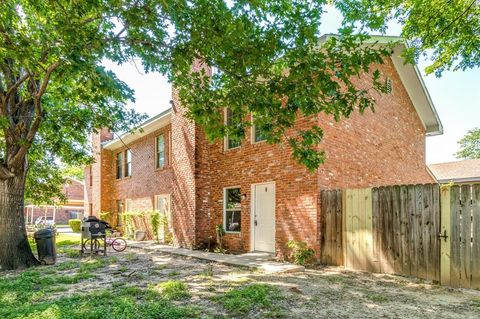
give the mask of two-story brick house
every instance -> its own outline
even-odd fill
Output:
[[[317,123],[324,131],[324,139],[321,144],[327,155],[327,161],[313,174],[294,161],[287,146],[267,144],[253,127],[247,131],[245,140],[239,144],[227,139],[211,144],[207,142],[201,129],[183,116],[184,112],[174,91],[171,108],[145,122],[142,127],[143,131],[115,138],[106,130],[92,138],[97,163],[86,169],[87,211],[94,214],[104,211],[116,212],[157,209],[169,211],[175,244],[187,247],[200,247],[215,237],[215,226],[221,224],[227,232],[224,241],[228,249],[236,251],[267,251],[281,254],[288,240],[293,239],[305,241],[318,252],[320,248],[318,227],[320,216],[318,197],[322,189],[363,187],[396,184],[434,182],[425,165],[425,140],[427,135],[442,134],[442,126],[419,73],[415,66],[404,64],[400,54],[404,46],[399,44],[392,56],[380,69],[392,83],[392,93],[378,97],[376,112],[367,111],[361,116],[357,111],[348,119],[336,122],[330,116],[322,115],[299,119],[296,125],[307,127]]]

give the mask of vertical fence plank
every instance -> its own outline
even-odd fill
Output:
[[[424,249],[423,232],[423,223],[422,219],[423,211],[423,185],[416,185],[415,188],[416,201],[415,214],[416,239],[416,245],[415,249],[417,257],[418,267],[417,277],[422,278],[426,278],[426,273]]]
[[[365,198],[365,189],[358,189],[358,222],[359,226],[358,233],[358,247],[359,247],[358,251],[359,269],[363,270],[367,270],[367,262],[366,239],[365,233],[366,223],[366,217],[365,211],[366,207]]]
[[[440,281],[440,243],[438,235],[440,231],[440,213],[441,215],[440,206],[440,189],[439,185],[433,185],[433,195],[432,206],[433,216],[432,214],[433,222],[433,230],[430,237],[432,242],[433,259],[432,261],[434,269],[434,279],[438,284]]]
[[[358,197],[359,189],[353,189],[352,192],[352,233],[353,237],[352,244],[353,250],[352,248],[353,265],[354,269],[361,269],[360,266],[359,254],[360,250],[359,237],[359,204]]]
[[[472,270],[471,268],[472,275],[471,288],[480,289],[480,184],[476,184],[472,186],[472,214],[473,218],[472,225],[473,232],[472,233]]]
[[[460,259],[461,263],[460,266],[461,286],[468,288],[470,287],[471,273],[471,204],[471,200],[470,185],[462,185],[461,188],[461,196],[460,194],[461,202],[461,223],[460,236],[461,240],[460,247]]]
[[[448,237],[441,238],[440,249],[441,249],[440,260],[440,281],[442,285],[450,285],[450,268],[451,258],[450,260],[451,252],[451,242],[452,238],[451,229],[451,188],[449,187],[442,187],[441,192],[441,228],[440,233]]]
[[[343,241],[342,236],[343,238],[342,223],[342,192],[341,190],[337,190],[335,196],[336,194],[336,206],[335,210],[336,228],[336,265],[343,265],[343,251],[342,247]]]
[[[366,249],[367,267],[367,271],[374,272],[376,267],[375,264],[375,260],[373,252],[373,232],[372,209],[372,189],[366,189],[364,198],[365,204],[365,229]]]
[[[416,245],[417,240],[416,235],[417,231],[416,216],[415,212],[416,206],[416,194],[414,185],[408,185],[408,197],[407,208],[409,221],[410,233],[409,258],[411,262],[411,272],[410,270],[411,276],[417,277],[418,273],[418,263],[416,251]]]
[[[433,214],[432,207],[433,209],[432,200],[433,195],[432,192],[432,185],[424,185],[423,190],[423,206],[422,219],[423,241],[423,247],[425,267],[425,279],[429,280],[433,280],[435,276],[434,268],[432,263],[433,261],[433,250],[431,239],[431,235],[433,228]]]
[[[410,267],[411,265],[410,256],[409,251],[410,253],[410,229],[408,209],[407,207],[408,203],[408,187],[404,185],[400,187],[400,236],[402,260],[402,266],[403,274],[410,277],[411,273]]]
[[[383,236],[384,240],[382,240],[383,244],[383,251],[386,256],[385,271],[387,273],[394,273],[394,265],[393,242],[393,236],[394,232],[393,227],[393,214],[392,203],[391,188],[387,187],[383,187],[382,190],[383,198],[382,202],[383,212],[381,212],[383,216],[383,228],[384,232]]]
[[[460,217],[459,219],[460,211],[460,188],[457,186],[452,186],[451,189],[450,199],[451,213],[451,253],[450,255],[451,259],[450,274],[451,280],[451,286],[456,287],[460,287],[461,280],[460,269],[461,264],[460,259]]]
[[[392,249],[393,247],[394,266],[394,270],[396,274],[404,274],[402,269],[403,265],[401,249],[401,237],[400,230],[401,232],[400,219],[400,186],[395,186],[391,189],[392,201],[392,221],[393,229],[392,234],[393,238],[393,242]]]
[[[353,232],[353,223],[352,216],[353,218],[352,195],[353,191],[351,189],[347,189],[346,192],[346,216],[345,220],[346,226],[346,259],[345,264],[347,268],[354,268],[354,258],[352,250],[354,249]]]
[[[381,263],[381,235],[380,228],[381,230],[379,211],[380,211],[379,196],[379,188],[372,188],[372,227],[373,249],[373,264],[375,272],[382,272]]]

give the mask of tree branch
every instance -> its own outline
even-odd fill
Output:
[[[16,175],[10,171],[4,164],[0,164],[0,180],[5,180],[11,178],[12,178]]]
[[[10,96],[23,82],[27,80],[30,75],[27,73],[19,79],[8,89],[5,95],[5,99],[8,100]]]
[[[61,62],[57,61],[48,67],[46,72],[39,90],[38,91],[35,95],[36,100],[37,99],[40,99],[43,95],[45,91],[49,81],[51,74],[60,64],[60,63]]]

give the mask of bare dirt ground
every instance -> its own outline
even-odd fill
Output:
[[[169,281],[182,282],[187,285],[188,297],[173,300],[175,305],[193,307],[197,309],[193,317],[206,318],[380,318],[480,318],[480,291],[448,288],[398,276],[382,275],[348,271],[335,267],[328,267],[312,270],[308,269],[302,273],[278,274],[266,274],[255,271],[166,254],[129,249],[125,252],[112,254],[108,257],[95,257],[103,263],[95,266],[93,271],[94,277],[80,280],[45,296],[50,300],[71,295],[86,294],[98,289],[115,289],[133,287],[146,290],[153,289],[162,283]],[[75,263],[88,264],[96,260],[61,257],[57,265],[43,268],[48,272],[67,276],[76,273]],[[253,289],[253,294],[260,293],[252,299],[246,299],[241,293],[247,286],[260,285],[268,288],[267,296],[268,302],[258,302],[264,295]],[[241,291],[239,295],[234,295],[232,300],[221,299],[233,290]],[[6,276],[16,276],[15,271]]]

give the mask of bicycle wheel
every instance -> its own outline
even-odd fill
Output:
[[[127,246],[127,242],[122,238],[117,238],[112,241],[111,245],[114,250],[118,252],[121,252],[125,250]]]
[[[86,251],[90,251],[91,246],[90,241],[92,240],[88,239],[83,243],[83,250]],[[95,251],[97,251],[100,247],[100,243],[98,239],[93,239],[93,245],[92,249]]]

